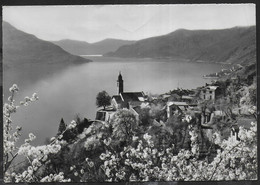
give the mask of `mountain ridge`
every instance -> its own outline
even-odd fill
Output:
[[[29,86],[39,80],[55,75],[71,66],[91,62],[91,60],[83,58],[79,56],[73,55],[67,52],[60,47],[50,42],[39,39],[35,36],[31,34],[26,33],[17,29],[7,22],[3,21],[2,25],[3,31],[3,65],[1,65],[3,70],[3,81],[4,85],[8,88],[4,88],[4,93],[6,93],[8,89],[13,83],[18,84],[18,86]]]
[[[147,57],[154,58],[161,58],[165,57],[180,58],[186,59],[192,61],[202,61],[226,63],[244,63],[248,61],[256,61],[256,33],[255,26],[250,26],[246,27],[235,27],[227,29],[203,30],[195,30],[179,29],[165,35],[148,38],[137,41],[130,45],[124,45],[114,52],[107,53],[103,56],[129,58],[143,58]]]
[[[41,40],[34,35],[27,33],[17,29],[7,22],[3,22],[3,56],[5,64],[34,63],[38,63],[36,62],[47,63],[60,63],[58,62],[64,63],[79,64],[84,63],[92,61],[78,56],[72,55],[67,52],[60,47],[48,41]]]

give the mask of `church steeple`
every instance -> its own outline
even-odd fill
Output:
[[[123,91],[123,81],[121,73],[121,72],[120,70],[118,77],[117,83],[118,89],[118,94],[122,93]]]

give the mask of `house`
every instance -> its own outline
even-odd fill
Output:
[[[112,107],[108,107],[105,109],[101,109],[96,112],[96,117],[95,121],[96,120],[102,121],[109,122],[115,113],[117,111]]]
[[[167,98],[167,101],[180,101],[181,100],[181,96],[176,93],[174,93],[170,95],[171,96]]]
[[[172,96],[169,94],[163,94],[162,97],[163,99],[167,99]]]
[[[195,97],[184,95],[181,97],[182,101],[189,103],[191,103],[194,98]]]
[[[170,101],[172,102],[167,102],[167,106],[166,104],[167,108],[166,107],[167,114],[167,118],[169,118],[173,115],[177,115],[183,113],[181,112],[185,112],[188,109],[189,105],[185,102],[178,102]]]
[[[200,98],[204,100],[212,100],[214,101],[219,94],[220,94],[218,86],[212,86],[208,85],[208,86],[202,88],[200,92]]]

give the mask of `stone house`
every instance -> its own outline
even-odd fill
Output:
[[[211,100],[215,101],[216,97],[220,94],[218,86],[205,86],[207,87],[203,87],[200,92],[200,98],[204,100]]]

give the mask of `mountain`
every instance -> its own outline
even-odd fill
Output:
[[[216,30],[192,30],[180,29],[165,35],[140,40],[130,45],[121,46],[117,51],[105,54],[105,56],[121,57],[125,57],[129,58],[134,57],[143,58],[141,57],[163,58],[165,57],[187,59],[193,61],[221,62],[228,63],[245,63],[249,61],[256,61],[256,26],[251,26],[249,27],[236,27],[228,29]]]
[[[37,81],[56,74],[60,72],[70,66],[77,64],[82,64],[92,61],[69,53],[64,50],[60,47],[50,42],[39,39],[35,36],[21,31],[17,29],[7,22],[3,22],[2,26],[3,30],[3,72],[3,81],[6,87],[8,87],[3,90],[5,91],[14,83],[18,84],[18,86],[25,86],[30,85]]]
[[[54,41],[53,42],[53,43],[59,46],[68,52],[69,52],[76,55],[102,55],[109,52],[116,51],[119,47],[125,45],[132,44],[136,41],[121,40],[117,39],[107,39],[97,42],[93,43],[83,42],[85,41],[80,41],[65,39],[66,40]]]
[[[92,61],[87,59],[77,56],[71,54],[67,52],[60,47],[50,42],[38,39],[36,36],[23,32],[17,29],[7,22],[3,22],[3,53],[4,63],[6,64],[10,63],[19,65],[25,63],[58,63],[77,64],[84,63]]]

